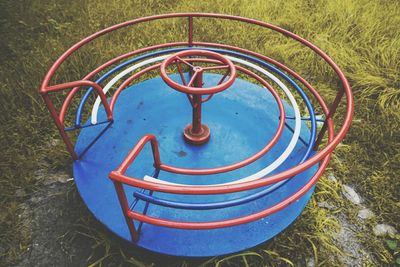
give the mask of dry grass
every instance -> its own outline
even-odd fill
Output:
[[[71,163],[62,144],[48,145],[50,141],[59,138],[48,113],[37,93],[40,82],[51,63],[72,44],[93,32],[122,21],[147,15],[179,11],[197,11],[234,14],[270,22],[288,29],[312,41],[328,53],[346,73],[354,90],[356,111],[351,130],[342,145],[336,151],[328,173],[334,173],[339,180],[355,187],[378,216],[367,227],[376,222],[386,222],[400,229],[399,196],[400,128],[400,2],[394,1],[343,0],[339,1],[257,1],[169,1],[153,0],[132,2],[125,0],[99,1],[63,1],[49,0],[11,1],[0,2],[1,37],[0,46],[0,124],[0,143],[2,150],[0,157],[0,239],[2,264],[16,262],[30,241],[30,232],[21,229],[18,207],[25,197],[16,197],[14,192],[22,187],[30,195],[38,185],[33,176],[36,169],[69,170]],[[340,226],[331,212],[318,208],[317,202],[329,199],[354,219],[355,209],[340,199],[340,184],[332,184],[323,178],[317,188],[317,192],[301,217],[286,231],[271,241],[250,251],[223,258],[213,258],[203,264],[219,266],[302,265],[311,257],[320,265],[342,265],[337,261],[342,252],[331,239]],[[328,66],[304,48],[278,35],[267,31],[224,22],[213,23],[200,19],[195,35],[198,40],[220,40],[263,53],[289,65],[312,83],[330,101],[337,87],[337,80]],[[55,82],[78,79],[94,68],[112,57],[139,47],[176,40],[185,36],[185,28],[176,20],[170,24],[160,23],[146,23],[143,28],[130,28],[100,39],[73,56],[59,71]],[[93,219],[84,217],[81,231],[93,240],[95,253],[88,263],[96,265],[103,263],[123,262],[138,265],[162,264],[153,258],[130,252],[122,247],[110,247],[109,237],[89,226]],[[365,232],[360,238],[379,264],[393,264],[395,251],[387,247],[386,240]],[[179,260],[170,263],[175,266],[199,265],[203,263]]]

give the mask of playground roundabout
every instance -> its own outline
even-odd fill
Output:
[[[94,34],[72,46],[56,61],[45,76],[40,91],[73,160],[73,172],[77,188],[86,205],[96,218],[115,234],[137,246],[164,254],[197,257],[227,254],[247,249],[270,239],[288,227],[301,213],[311,198],[315,185],[327,166],[333,150],[341,141],[349,128],[353,112],[353,100],[350,85],[339,67],[320,49],[308,41],[282,28],[260,21],[229,15],[201,13],[176,13],[141,18],[115,25]],[[328,104],[313,86],[298,74],[283,64],[265,55],[228,44],[202,42],[193,35],[196,19],[202,19],[234,21],[264,27],[282,34],[306,46],[323,59],[334,70],[341,82],[334,101]],[[51,79],[61,64],[72,54],[84,45],[101,36],[124,27],[139,27],[142,22],[180,18],[187,26],[187,40],[141,48],[110,60],[79,80],[51,86]],[[66,125],[65,118],[73,99],[79,90],[86,90],[78,105],[72,125]],[[60,109],[55,108],[52,99],[64,90],[68,91]],[[343,118],[334,122],[334,115],[339,104],[346,110]],[[70,131],[79,131],[79,135],[74,145],[69,135]],[[94,94],[98,95],[93,105],[89,105],[89,97]],[[90,112],[90,118],[84,122],[85,111]]]

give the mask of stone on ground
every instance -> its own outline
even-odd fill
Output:
[[[353,188],[347,185],[343,185],[342,192],[345,197],[351,202],[354,204],[358,205],[361,204],[362,200],[360,196],[359,196]]]
[[[377,236],[385,236],[391,234],[396,234],[397,232],[397,230],[392,226],[385,224],[377,224],[373,229],[374,234]]]

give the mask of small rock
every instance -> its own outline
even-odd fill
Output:
[[[337,178],[332,174],[329,174],[327,178],[328,178],[328,180],[334,183],[337,183],[338,182]]]
[[[34,196],[29,200],[33,203],[38,203],[42,201],[43,199],[43,197],[39,196]]]
[[[24,216],[28,214],[30,210],[29,204],[28,206],[26,203],[23,203],[19,205],[19,209],[21,212],[20,214],[24,215]]]
[[[318,202],[318,207],[327,209],[328,210],[333,210],[337,208],[333,205],[325,201],[321,201],[323,202]]]
[[[374,234],[377,236],[384,236],[390,234],[396,234],[397,232],[397,230],[392,226],[385,224],[377,224],[373,229]]]
[[[62,183],[66,183],[74,179],[72,178],[68,175],[65,174],[61,174],[56,176],[56,181]]]
[[[15,191],[15,196],[18,197],[22,197],[26,196],[26,193],[24,189],[19,189]]]
[[[359,205],[362,201],[360,197],[355,191],[354,189],[349,186],[345,185],[343,185],[342,192],[343,194],[348,200],[354,204],[355,204]]]
[[[370,210],[366,208],[362,209],[358,212],[358,217],[365,220],[366,219],[368,219],[374,216],[374,213]]]
[[[309,258],[307,259],[306,260],[306,266],[309,267],[315,267],[315,262],[313,258]]]
[[[58,139],[50,139],[49,141],[49,145],[55,147],[53,146],[57,146],[60,142],[60,140]]]
[[[49,174],[46,178],[43,183],[45,185],[51,185],[58,182],[59,183],[65,184],[66,183],[73,180],[70,176],[64,173],[56,173],[54,174]]]

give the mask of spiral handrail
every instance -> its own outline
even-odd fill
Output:
[[[137,77],[156,67],[154,65],[133,75],[120,86],[109,104],[101,86],[97,83],[90,80],[96,74],[119,61],[138,54],[166,47],[191,47],[222,48],[248,54],[271,63],[287,72],[303,84],[318,101],[325,115],[325,121],[315,144],[310,144],[317,150],[326,132],[328,132],[328,141],[325,146],[305,161],[287,170],[256,180],[223,185],[197,186],[186,186],[153,182],[127,176],[125,173],[147,142],[151,142],[154,160],[154,167],[159,170],[180,174],[193,175],[207,175],[231,171],[248,164],[248,162],[207,169],[191,169],[167,165],[161,162],[158,146],[155,136],[150,134],[145,136],[137,143],[117,169],[109,174],[115,186],[124,215],[134,241],[138,238],[132,219],[143,222],[167,227],[189,229],[212,229],[237,225],[253,221],[269,215],[286,207],[298,199],[314,186],[328,164],[333,149],[341,142],[350,126],[354,110],[353,98],[350,85],[343,73],[334,61],[318,47],[301,37],[289,31],[274,25],[257,20],[230,15],[206,13],[172,13],[135,19],[112,26],[91,35],[75,44],[60,56],[50,68],[41,84],[40,91],[71,156],[76,161],[79,157],[75,151],[71,140],[66,133],[65,122],[65,115],[70,104],[79,89],[83,86],[89,87],[81,108],[87,99],[87,95],[96,90],[107,113],[107,120],[112,122],[112,111],[119,93]],[[318,170],[302,188],[276,205],[252,214],[227,220],[210,222],[183,222],[167,220],[153,217],[133,211],[129,208],[122,184],[133,186],[153,191],[178,194],[198,195],[221,194],[239,192],[254,189],[281,182],[304,171],[320,162]],[[194,18],[206,18],[230,20],[256,25],[278,32],[304,45],[320,56],[334,70],[341,82],[342,86],[338,92],[335,99],[329,109],[317,91],[302,77],[284,65],[264,55],[231,45],[194,41],[193,35],[194,23]],[[144,22],[172,18],[187,18],[188,28],[188,41],[155,45],[130,52],[108,61],[87,75],[81,80],[54,85],[50,85],[51,79],[62,63],[72,54],[80,48],[97,38],[110,32],[129,26]],[[335,134],[333,122],[333,116],[344,95],[346,99],[345,115],[340,128]],[[68,93],[59,112],[58,113],[48,94],[67,89],[71,89]],[[79,115],[76,122],[76,129],[81,128]],[[126,66],[121,63],[120,68]]]

